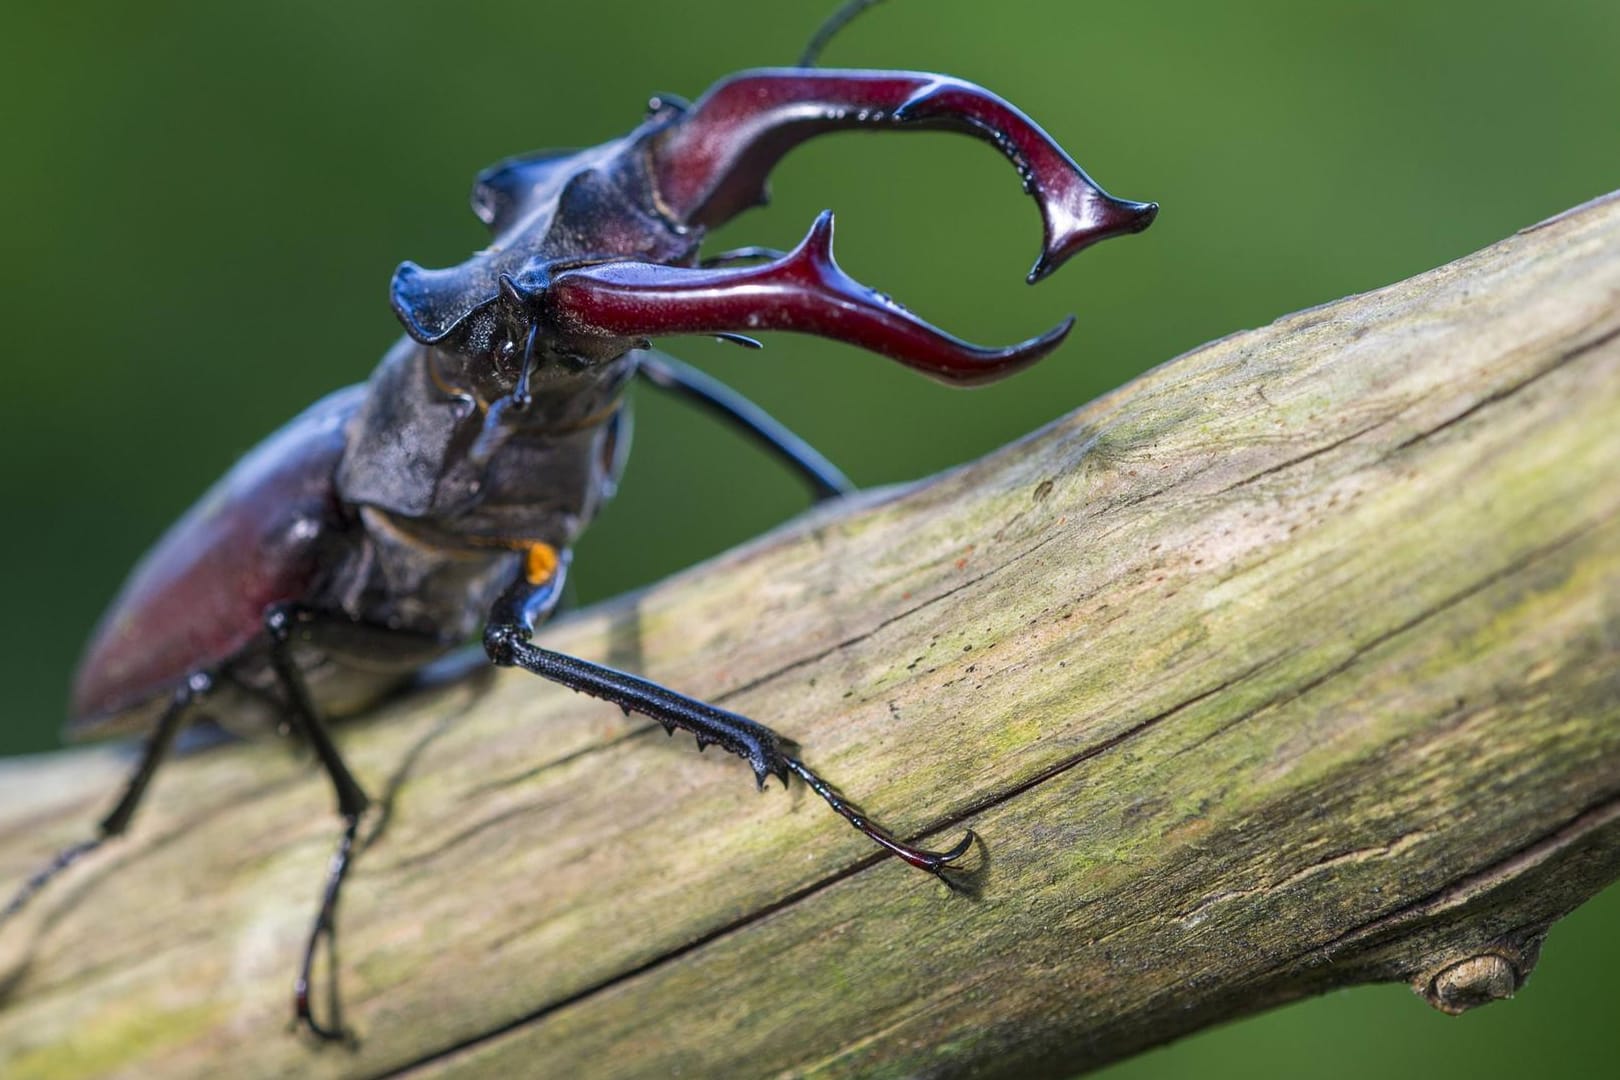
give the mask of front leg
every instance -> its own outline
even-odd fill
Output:
[[[627,713],[636,712],[654,719],[672,733],[676,727],[692,732],[701,748],[712,743],[742,758],[753,769],[759,788],[773,774],[787,786],[790,774],[798,775],[842,817],[871,840],[913,866],[934,874],[951,886],[945,870],[971,848],[975,835],[970,831],[949,851],[935,852],[907,844],[869,820],[816,773],[788,751],[793,748],[774,731],[746,717],[678,693],[645,679],[537,646],[531,641],[533,628],[556,608],[570,556],[565,552],[550,559],[529,559],[530,567],[551,563],[549,575],[522,574],[497,602],[485,628],[484,644],[491,661],[501,667],[518,667],[579,692],[614,703]]]

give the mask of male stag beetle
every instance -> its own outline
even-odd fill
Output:
[[[944,878],[973,836],[940,853],[909,845],[864,818],[765,725],[638,677],[537,646],[531,634],[558,605],[574,541],[615,487],[627,446],[625,390],[635,376],[700,402],[786,460],[823,498],[851,490],[844,476],[798,438],[730,389],[650,348],[648,338],[685,333],[730,337],[778,329],[853,343],[953,385],[983,384],[1028,366],[1060,345],[1072,322],[1005,349],[979,348],[942,332],[844,274],[831,256],[832,216],[823,212],[793,252],[746,249],[702,257],[705,232],[765,199],[765,177],[788,150],[813,135],[847,129],[956,131],[988,141],[1012,161],[1041,211],[1045,238],[1030,283],[1097,241],[1146,229],[1158,208],[1109,196],[1044,132],[1004,99],[963,80],[918,72],[814,69],[810,56],[798,67],[747,71],[722,80],[693,104],[655,97],[643,122],[627,135],[586,150],[543,152],[502,161],[477,177],[471,205],[495,237],[490,247],[448,270],[403,263],[392,278],[391,303],[406,332],[364,384],[340,390],[312,406],[242,459],[140,562],[93,636],[72,686],[71,733],[149,732],[138,766],[93,838],[63,851],[19,890],[0,917],[12,915],[52,877],[128,826],[155,770],[199,704],[232,731],[290,729],[310,745],[334,787],[343,828],[295,982],[296,1019],[321,1038],[342,1033],[312,1013],[308,980],[319,942],[328,937],[367,795],[328,734],[327,720],[364,709],[479,632],[489,658],[645,715],[745,759],[758,781],[797,776],[853,826],[907,863]]]

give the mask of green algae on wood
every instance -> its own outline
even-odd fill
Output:
[[[984,838],[967,891],[957,896],[873,851],[804,792],[755,794],[741,765],[524,675],[488,676],[424,694],[346,728],[341,737],[360,775],[392,793],[388,828],[361,856],[341,912],[340,982],[358,1050],[324,1054],[285,1034],[290,976],[334,830],[322,781],[275,746],[228,748],[169,766],[130,837],[89,860],[0,937],[0,1073],[268,1074],[514,1075],[542,1060],[551,1075],[1072,1073],[1217,1021],[1338,985],[1398,979],[1450,1011],[1517,991],[1554,920],[1620,873],[1620,201],[1611,197],[1405,283],[1312,309],[1193,351],[985,459],[921,484],[824,508],[725,557],[544,631],[547,645],[618,663],[772,723],[880,819],[908,834],[947,838],[969,825]],[[85,829],[109,794],[105,754],[0,767],[0,880],[13,880]],[[86,1026],[99,1030],[93,1061],[71,1047]],[[150,1025],[102,1022],[150,1012]]]

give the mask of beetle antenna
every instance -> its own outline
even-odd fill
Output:
[[[811,68],[816,66],[821,53],[830,41],[850,22],[864,11],[883,1],[881,0],[846,0],[846,2],[824,21],[809,41],[798,62],[799,67]]]

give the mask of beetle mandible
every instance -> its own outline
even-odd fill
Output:
[[[989,141],[1013,163],[1041,212],[1045,234],[1031,284],[1098,240],[1146,229],[1158,207],[1109,196],[1042,130],[1006,101],[966,81],[923,72],[815,69],[814,54],[843,15],[870,2],[848,4],[819,34],[798,67],[746,71],[721,80],[693,104],[658,96],[629,135],[586,150],[537,153],[502,161],[477,177],[471,204],[495,239],[458,267],[430,271],[405,262],[391,280],[390,301],[406,332],[365,383],[338,391],[312,406],[242,459],[139,563],[91,639],[72,688],[70,734],[148,733],[147,744],[120,798],[91,839],[64,850],[20,888],[0,915],[1,922],[77,859],[127,829],[155,770],[200,702],[234,731],[289,730],[310,745],[334,787],[343,828],[295,982],[295,1018],[318,1037],[339,1038],[340,1028],[315,1018],[308,989],[314,955],[328,937],[367,795],[328,733],[327,720],[368,708],[447,652],[481,635],[488,658],[648,716],[745,759],[759,784],[796,775],[854,827],[899,858],[944,880],[974,835],[939,853],[907,844],[863,817],[767,726],[638,677],[540,647],[531,634],[558,606],[574,541],[615,487],[627,446],[625,388],[636,377],[699,402],[788,462],[821,498],[852,490],[839,470],[780,424],[720,383],[650,348],[651,336],[709,334],[757,346],[746,334],[777,329],[825,337],[874,351],[951,385],[975,385],[1011,374],[1057,348],[1073,321],[1009,348],[979,348],[944,333],[846,275],[832,259],[832,214],[823,212],[791,253],[749,248],[702,257],[705,232],[765,199],[765,177],[790,148],[816,134],[847,129],[956,131]]]

